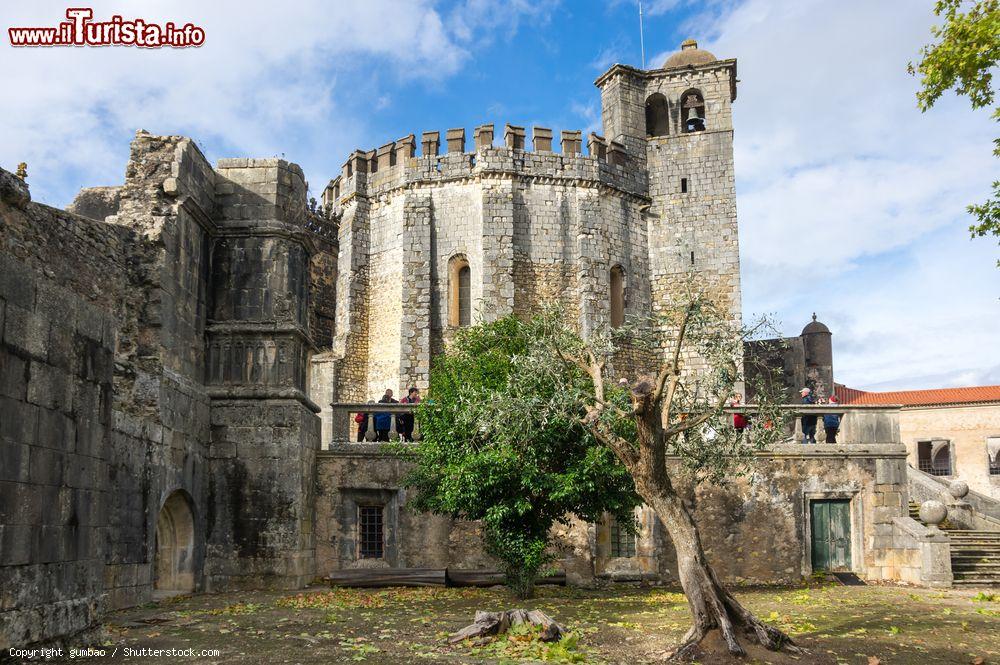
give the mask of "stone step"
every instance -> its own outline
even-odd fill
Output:
[[[961,560],[957,561],[953,559],[953,569],[964,568],[980,568],[985,570],[992,569],[1000,570],[1000,559],[981,559],[977,560],[973,559]]]

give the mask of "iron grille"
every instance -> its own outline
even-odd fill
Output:
[[[626,529],[621,527],[615,518],[610,518],[610,530],[611,558],[636,557],[636,542],[637,538],[636,534],[631,532]]]
[[[383,506],[359,506],[358,532],[359,552],[359,559],[383,559],[384,549]]]
[[[951,474],[950,464],[948,468],[935,467],[930,460],[919,460],[919,469],[931,475],[938,476],[950,476]]]

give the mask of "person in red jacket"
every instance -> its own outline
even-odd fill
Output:
[[[733,413],[733,425],[736,430],[741,433],[749,427],[749,419],[745,414],[739,413]],[[737,393],[733,398],[730,405],[733,407],[739,407],[742,403],[742,395]]]

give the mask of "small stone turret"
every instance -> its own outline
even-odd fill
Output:
[[[817,397],[827,398],[834,392],[833,371],[832,334],[826,325],[818,321],[814,312],[811,322],[806,325],[802,331],[801,336],[804,355],[806,385],[810,386],[814,391]]]

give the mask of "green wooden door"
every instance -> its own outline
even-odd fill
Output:
[[[851,570],[851,536],[849,500],[815,500],[810,503],[811,512],[812,566],[814,570],[845,571]]]

